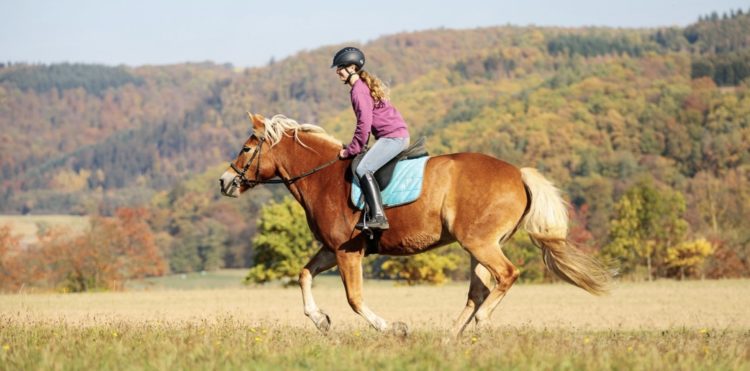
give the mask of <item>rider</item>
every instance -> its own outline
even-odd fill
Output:
[[[379,187],[374,177],[375,172],[393,158],[409,146],[409,134],[406,123],[398,111],[389,101],[387,87],[375,76],[362,69],[365,63],[365,57],[362,51],[353,47],[345,47],[335,54],[331,68],[336,67],[336,73],[343,82],[351,86],[351,96],[352,106],[357,119],[357,125],[351,143],[339,153],[339,157],[345,159],[361,153],[368,142],[371,132],[378,140],[364,156],[355,170],[370,210],[370,216],[366,226],[373,229],[387,230],[389,226],[384,213]],[[364,219],[355,228],[364,229]]]

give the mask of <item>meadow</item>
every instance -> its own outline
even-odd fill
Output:
[[[465,302],[467,283],[457,282],[441,286],[399,287],[388,281],[366,281],[365,300],[372,309],[388,320],[406,322],[412,331],[405,337],[375,332],[348,308],[340,280],[335,276],[321,276],[314,287],[317,303],[332,317],[333,329],[327,336],[321,335],[303,314],[299,289],[276,286],[246,287],[239,286],[240,272],[226,272],[177,276],[130,285],[130,291],[75,294],[20,294],[0,296],[0,370],[37,369],[398,369],[619,369],[750,369],[750,280],[618,283],[609,297],[594,297],[568,284],[516,285],[493,315],[493,326],[483,333],[470,329],[458,341],[445,341],[449,326]]]
[[[37,237],[40,227],[66,227],[71,229],[76,232],[84,231],[89,225],[89,218],[86,216],[64,215],[0,215],[0,226],[8,225],[12,228],[13,235],[20,236],[22,244],[31,244],[37,242]]]

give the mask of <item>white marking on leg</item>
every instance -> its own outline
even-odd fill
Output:
[[[372,327],[380,331],[384,331],[388,329],[388,323],[382,318],[377,315],[371,310],[366,306],[362,303],[359,313],[362,316],[370,323]]]
[[[302,271],[299,277],[299,281],[302,293],[304,313],[311,319],[319,330],[326,332],[330,326],[330,321],[325,313],[319,309],[314,299],[312,292],[312,282],[315,275],[332,267],[335,263],[335,256],[327,249],[323,248],[315,255]]]
[[[303,299],[304,311],[305,315],[309,317],[316,323],[322,314],[316,303],[312,294],[312,277],[309,272],[305,271],[306,277],[301,282]]]

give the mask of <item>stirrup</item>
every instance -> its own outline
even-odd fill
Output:
[[[384,216],[379,216],[381,217],[376,217],[375,219],[370,221],[367,226],[372,229],[386,230],[389,229],[389,224],[387,220]]]
[[[387,220],[384,215],[378,216],[374,218],[370,218],[368,214],[369,214],[368,209],[364,209],[362,213],[362,217],[359,222],[355,226],[355,228],[364,232],[371,236],[374,230],[389,230],[389,224]]]
[[[355,226],[356,229],[364,231],[367,230],[389,230],[389,224],[387,220],[383,216],[382,220],[375,221],[373,220],[366,220],[368,221],[363,220],[357,223]]]

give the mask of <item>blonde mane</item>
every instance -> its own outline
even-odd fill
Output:
[[[300,124],[296,121],[280,114],[278,114],[269,119],[268,118],[264,119],[265,133],[266,139],[272,147],[279,143],[282,140],[283,136],[293,136],[296,142],[297,142],[308,148],[299,138],[298,133],[303,132],[315,134],[331,142],[340,146],[342,143],[326,133],[324,129],[319,126],[311,124]],[[291,135],[287,132],[292,131]]]

